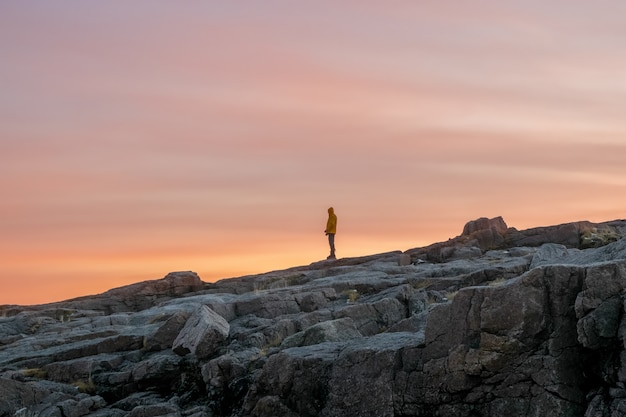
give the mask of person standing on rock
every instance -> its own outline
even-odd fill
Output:
[[[335,243],[334,245],[336,231],[337,221],[337,217],[334,212],[334,208],[330,207],[328,210],[328,218],[326,226],[325,233],[328,237],[328,240],[330,248],[330,254],[327,259],[336,259],[335,252]]]

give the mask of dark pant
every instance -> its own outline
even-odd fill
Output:
[[[334,243],[335,239],[335,235],[334,233],[330,233],[328,234],[328,238],[330,249],[330,257],[335,256],[335,245]]]

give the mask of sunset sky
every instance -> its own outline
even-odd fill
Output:
[[[623,0],[520,0],[432,1],[318,0],[312,1],[8,0],[0,2],[0,304],[37,304],[91,294],[142,280],[160,278],[172,271],[195,270],[205,282],[308,264],[329,255],[324,229],[329,205],[338,215],[337,257],[349,257],[418,247],[459,235],[469,219],[502,216],[509,226],[521,229],[581,220],[604,221],[626,217],[626,5]]]

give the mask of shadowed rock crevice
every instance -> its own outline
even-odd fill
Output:
[[[469,221],[458,237],[422,248],[330,261],[205,284],[194,272],[174,272],[163,278],[114,289],[105,293],[42,306],[0,306],[0,416],[194,416],[280,417],[399,416],[484,417],[553,415],[611,417],[626,407],[626,324],[624,320],[626,280],[626,222],[619,220],[603,223],[578,222],[518,231],[499,218]]]

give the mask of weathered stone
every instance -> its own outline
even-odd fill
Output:
[[[83,357],[67,361],[54,362],[46,365],[41,369],[46,373],[46,378],[56,381],[70,383],[80,381],[88,381],[94,373],[102,369],[110,369],[120,367],[124,361],[119,355],[107,354]]]
[[[579,342],[586,348],[595,350],[609,346],[614,343],[616,339],[623,302],[621,297],[613,297],[602,302],[597,308],[586,315],[578,321],[577,326]]]
[[[302,312],[311,312],[323,308],[327,306],[329,302],[329,293],[330,295],[330,299],[336,299],[336,294],[333,289],[329,289],[326,291],[318,291],[306,293],[300,295],[296,293],[295,299],[299,306]]]
[[[319,415],[329,417],[374,415],[379,416],[394,416],[394,389],[395,371],[399,364],[399,360],[402,349],[415,346],[417,342],[415,335],[408,333],[393,333],[388,335],[379,335],[369,338],[348,343],[334,362],[328,385],[328,396]]]
[[[305,330],[287,338],[280,344],[283,349],[292,347],[313,345],[328,342],[342,342],[362,337],[362,334],[356,329],[354,321],[350,318],[345,318],[319,323],[310,327]]]
[[[236,311],[238,316],[253,315],[268,318],[274,318],[278,316],[289,314],[296,314],[300,312],[300,308],[294,295],[290,294],[265,293],[256,295],[245,295],[241,300],[236,302]]]
[[[166,320],[158,329],[155,333],[146,337],[144,348],[148,351],[157,351],[171,348],[174,342],[184,327],[191,315],[188,311],[178,311]]]
[[[482,255],[482,251],[480,247],[474,246],[469,246],[460,245],[456,246],[445,247],[441,249],[440,256],[441,260],[449,261],[463,259],[471,259],[476,258]]]
[[[240,407],[249,389],[252,379],[249,374],[252,363],[262,363],[265,359],[258,348],[223,355],[210,361],[206,364],[202,366],[202,378],[205,383],[208,394],[212,399],[213,408],[218,410],[225,415],[230,414],[236,407]]]
[[[0,377],[0,415],[10,415],[19,409],[32,406],[40,403],[51,393],[47,389],[22,382]]]
[[[398,265],[401,266],[406,266],[411,265],[412,262],[411,257],[409,254],[404,253],[402,254],[401,254],[398,261]]]
[[[250,415],[253,417],[272,417],[276,416],[285,417],[301,417],[302,415],[294,412],[282,403],[279,397],[275,396],[266,396],[259,399],[252,410]]]
[[[580,242],[580,248],[582,249],[602,247],[621,239],[620,233],[616,230],[608,225],[601,227],[593,227],[585,228],[581,231]]]
[[[228,336],[230,330],[230,326],[226,320],[206,306],[202,306],[190,317],[182,330],[173,343],[173,351],[180,355],[185,355],[190,352],[201,359],[211,356],[223,343]]]
[[[484,218],[480,218],[476,220],[471,221],[466,224],[463,229],[462,236],[470,236],[475,233],[486,230],[492,230],[501,235],[507,232],[508,228],[502,217],[497,217],[492,219]]]
[[[476,247],[483,251],[498,248],[504,243],[506,233],[508,228],[502,217],[497,217],[492,219],[482,218],[468,222],[464,227],[461,237],[470,240],[468,247]],[[459,248],[455,252],[460,253]]]
[[[142,383],[148,385],[155,381],[160,383],[164,381],[168,381],[177,377],[182,360],[179,356],[164,353],[162,354],[156,354],[140,362],[133,367],[131,376],[134,382]]]
[[[340,318],[344,317],[348,317],[353,320],[357,330],[364,335],[373,335],[387,329],[396,323],[407,317],[406,308],[401,302],[394,298],[386,298],[371,304],[361,303],[339,310],[336,315]]]
[[[268,410],[265,406],[261,409],[256,408],[257,402],[269,397],[279,397],[280,410],[292,412],[300,416],[318,416],[325,404],[328,390],[328,382],[333,364],[344,345],[333,343],[324,343],[324,344],[288,349],[270,357],[264,366],[252,389],[243,406],[244,415],[252,411],[259,417],[282,416],[286,414],[266,414],[275,410],[278,404],[272,399],[274,406]]]
[[[622,262],[588,267],[583,290],[576,299],[575,310],[578,318],[582,318],[590,311],[598,307],[603,301],[616,296],[621,295],[626,287],[626,263]]]
[[[553,264],[566,259],[569,253],[567,248],[564,245],[547,243],[542,245],[539,249],[534,255],[531,262],[530,269],[543,265]]]

